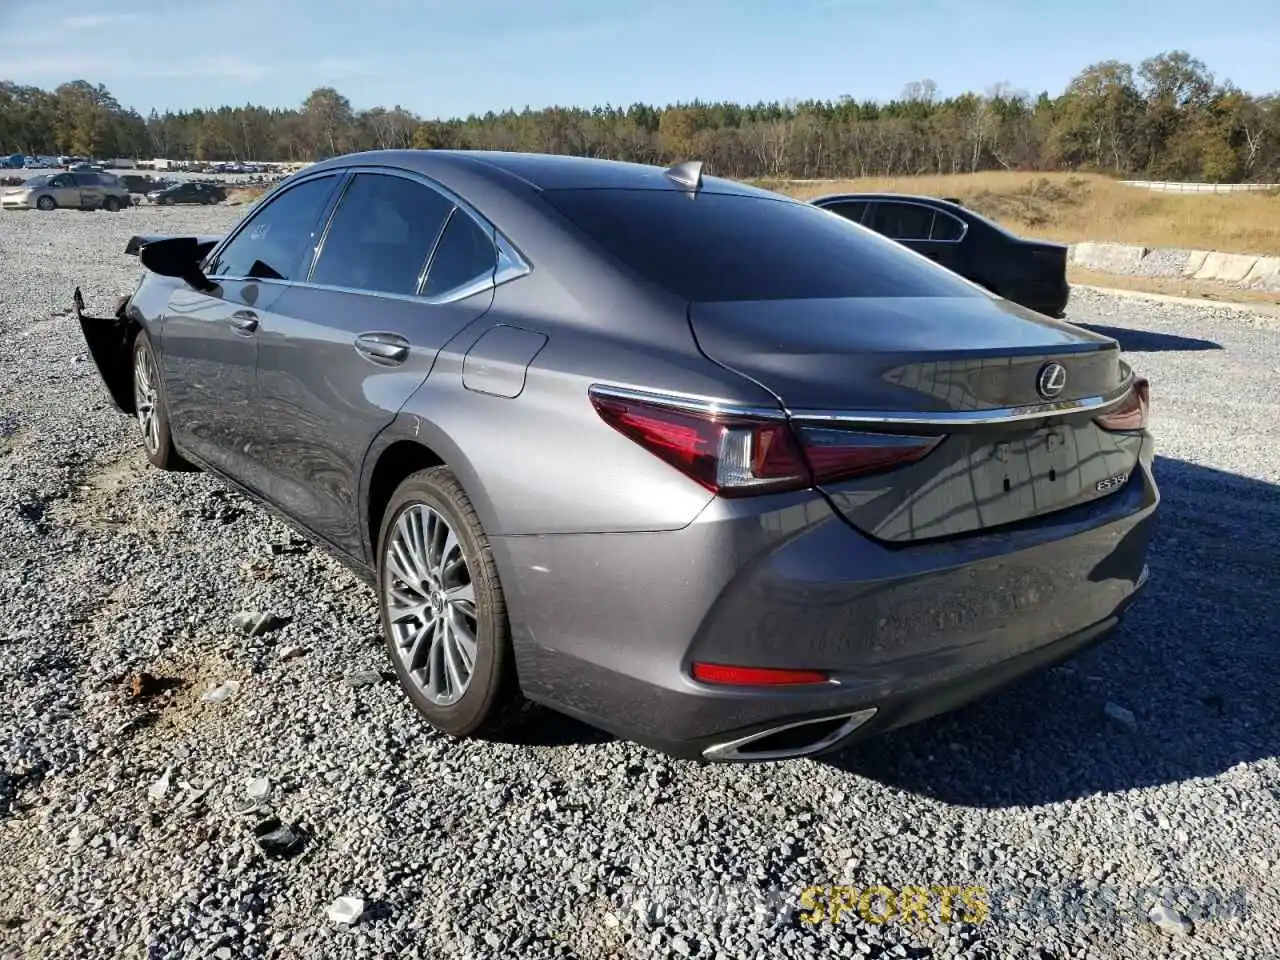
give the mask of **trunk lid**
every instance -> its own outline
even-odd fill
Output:
[[[979,532],[1081,504],[1122,489],[1139,456],[1142,434],[1109,432],[1096,425],[1093,412],[1071,412],[1072,402],[1117,395],[1131,377],[1116,341],[991,297],[971,298],[885,298],[693,303],[689,319],[701,348],[711,359],[761,384],[777,396],[799,427],[849,429],[946,437],[925,459],[887,472],[872,474],[823,489],[839,513],[864,533],[882,540],[904,542]],[[1066,376],[1058,392],[1040,390],[1047,363],[1059,363]]]

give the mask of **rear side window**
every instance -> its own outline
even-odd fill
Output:
[[[334,184],[334,176],[323,176],[301,183],[270,199],[222,249],[206,271],[211,276],[291,280],[302,279],[317,238],[320,218]]]
[[[839,216],[805,203],[750,196],[704,193],[692,197],[676,190],[581,189],[545,191],[543,196],[596,243],[630,268],[686,300],[703,302],[790,299],[900,297],[973,297],[978,295],[968,283],[890,241],[855,227]]]
[[[75,184],[82,187],[95,186],[99,185],[99,178],[98,174],[91,172],[82,172],[74,174]]]
[[[442,296],[492,275],[496,267],[497,255],[492,239],[471,217],[459,210],[455,210],[446,227],[430,265],[423,294],[430,297]]]
[[[960,240],[964,234],[965,226],[961,220],[946,212],[939,210],[935,214],[932,230],[931,239],[937,241],[947,241],[952,242]]]
[[[310,281],[314,283],[375,292],[409,295],[416,293],[421,274],[447,216],[453,208],[452,202],[426,186],[401,177],[378,174],[357,174],[342,196],[333,218]]]

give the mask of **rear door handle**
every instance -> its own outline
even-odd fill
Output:
[[[259,322],[258,316],[255,312],[248,310],[239,310],[232,314],[230,318],[231,325],[238,330],[244,333],[253,333],[258,328]]]
[[[374,362],[384,365],[397,365],[404,362],[409,357],[410,345],[406,339],[397,335],[385,333],[372,333],[358,336],[355,340],[355,346],[358,351]]]

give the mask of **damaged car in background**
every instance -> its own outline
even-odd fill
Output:
[[[102,210],[114,212],[131,204],[129,191],[117,177],[108,173],[92,171],[67,172],[44,174],[29,178],[21,186],[7,187],[0,191],[0,207],[7,210],[32,209],[51,211],[55,209]]]
[[[374,152],[326,159],[283,181],[224,236],[134,237],[145,274],[111,317],[88,316],[79,289],[74,298],[83,334],[116,408],[136,419],[144,452],[156,469],[202,468],[247,493],[345,562],[376,591],[387,654],[407,696],[431,725],[455,737],[492,735],[539,703],[679,757],[746,762],[813,755],[943,712],[1095,644],[1115,628],[1148,579],[1146,556],[1160,497],[1153,476],[1148,387],[1109,338],[1004,301],[885,238],[800,201],[703,174],[698,162],[667,168],[574,157],[434,150]]]

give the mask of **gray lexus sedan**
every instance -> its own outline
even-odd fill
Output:
[[[281,182],[225,236],[133,237],[145,273],[113,317],[87,317],[79,289],[74,297],[84,336],[115,406],[137,419],[147,456],[157,469],[201,468],[244,490],[350,565],[376,590],[388,653],[407,695],[431,725],[456,737],[492,735],[536,702],[679,757],[755,761],[815,754],[949,709],[1103,639],[1143,587],[1156,504],[1146,382],[1123,360],[1117,342],[1004,301],[889,239],[814,206],[704,174],[697,162],[670,167],[503,152],[378,151],[327,159]]]

